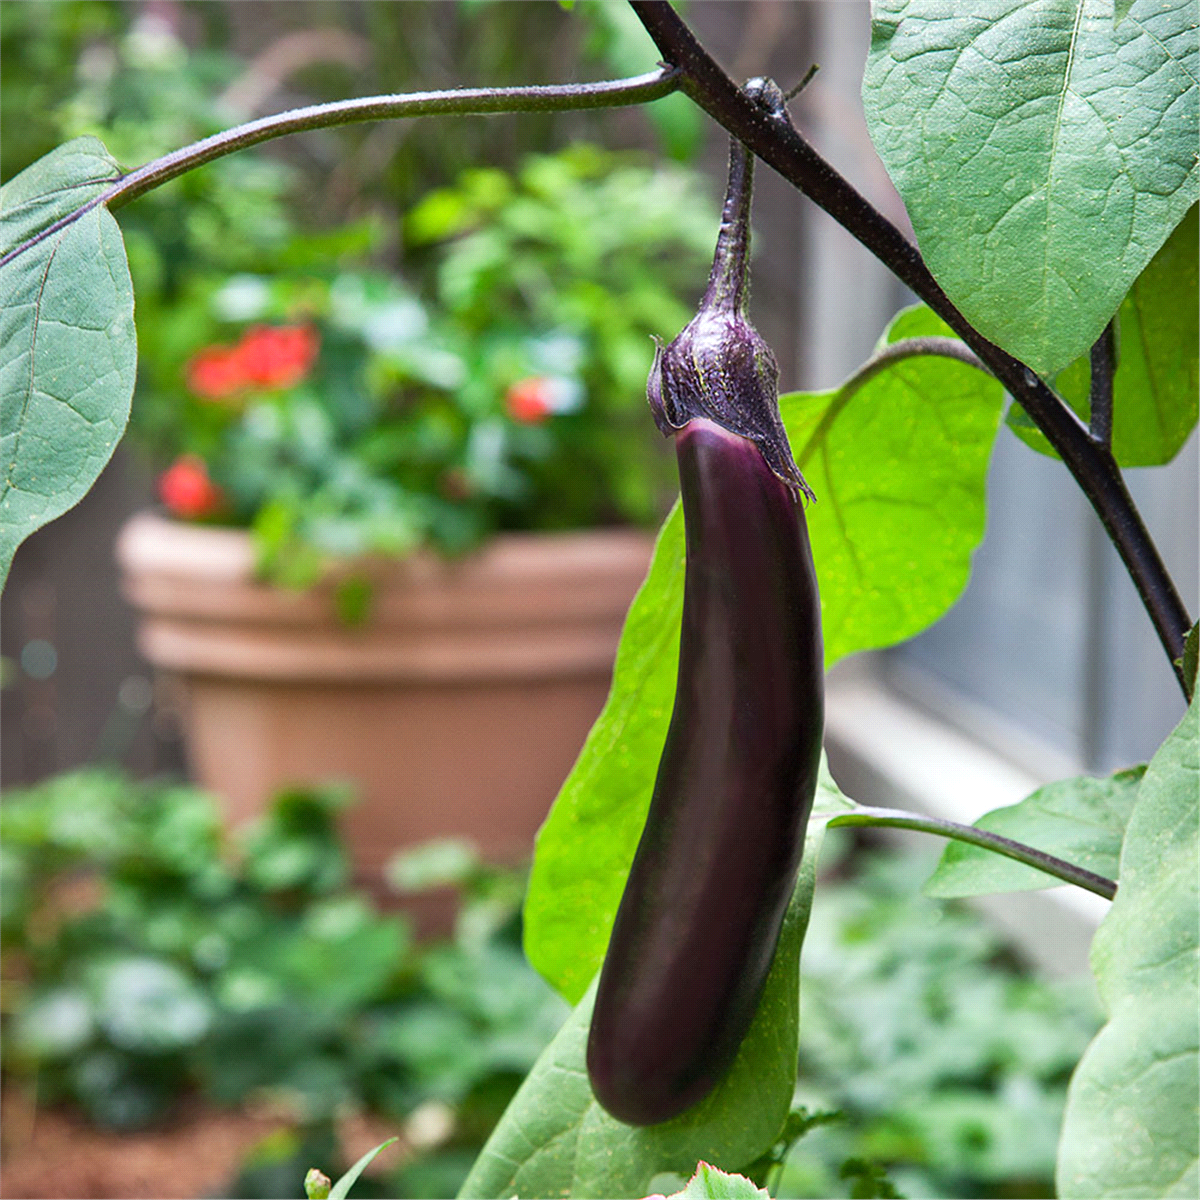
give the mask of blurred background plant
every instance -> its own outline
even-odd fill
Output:
[[[358,218],[320,227],[313,163],[258,151],[224,158],[133,205],[121,219],[136,290],[140,369],[130,432],[161,468],[158,495],[172,515],[254,528],[263,572],[276,581],[303,587],[330,556],[402,555],[422,546],[458,553],[498,530],[572,529],[657,520],[668,501],[673,472],[645,416],[644,387],[654,336],[668,337],[685,322],[709,256],[716,211],[703,177],[681,165],[577,142],[554,154],[516,153],[510,167],[456,168],[458,152],[422,176],[359,179]],[[256,66],[220,50],[188,50],[178,32],[178,11],[147,9],[122,31],[123,14],[105,5],[88,20],[54,26],[55,53],[73,47],[78,56],[74,87],[50,107],[49,140],[96,132],[120,161],[133,165],[246,117]],[[340,52],[293,48],[292,73],[338,67],[321,57],[363,59],[368,42],[345,35]],[[588,28],[595,54],[620,54],[619,23],[603,4]],[[19,12],[5,38],[13,48],[48,46],[32,15]]]
[[[968,905],[925,898],[920,891],[939,855],[937,846],[892,848],[838,839],[827,846],[823,861],[830,878],[817,889],[802,958],[800,1071],[796,1099],[810,1111],[841,1114],[805,1135],[788,1158],[779,1180],[779,1196],[1045,1197],[1054,1194],[1054,1162],[1068,1080],[1076,1063],[1103,1020],[1091,978],[1047,979],[1034,974],[1006,940]]]
[[[8,1086],[35,1092],[40,1105],[68,1103],[98,1124],[123,1132],[163,1121],[189,1103],[271,1109],[289,1126],[252,1151],[229,1195],[292,1195],[307,1166],[340,1167],[334,1120],[350,1112],[373,1112],[407,1141],[385,1181],[356,1185],[356,1195],[452,1195],[510,1096],[565,1016],[566,1006],[526,964],[519,946],[522,872],[482,866],[465,843],[434,842],[393,862],[391,880],[406,893],[453,884],[464,900],[452,938],[415,943],[405,920],[349,889],[346,857],[333,818],[350,797],[336,790],[284,792],[263,819],[233,839],[223,833],[215,801],[193,787],[132,781],[114,772],[86,770],[7,794],[0,809],[5,1069]],[[903,1194],[929,1196],[1033,1196],[1050,1194],[1057,1125],[1071,1068],[1100,1022],[1090,982],[1048,982],[1030,975],[1003,941],[968,907],[925,900],[916,893],[927,863],[884,849],[848,849],[818,894],[803,964],[804,1029],[797,1097],[810,1111],[839,1111],[842,1117],[809,1133],[791,1153],[782,1175],[779,1195],[851,1195],[883,1170]],[[867,1175],[838,1177],[846,1161],[865,1163]]]
[[[335,790],[284,792],[261,821],[229,840],[212,797],[185,785],[136,783],[116,773],[85,770],[6,796],[0,814],[6,1075],[35,1090],[39,1105],[70,1104],[99,1125],[125,1132],[164,1121],[191,1098],[213,1105],[266,1105],[292,1122],[298,1137],[272,1140],[249,1164],[275,1180],[297,1153],[330,1136],[336,1116],[368,1109],[404,1128],[437,1123],[431,1147],[409,1155],[405,1168],[439,1180],[466,1169],[515,1088],[566,1015],[566,1006],[525,963],[518,939],[522,873],[483,866],[464,843],[434,843],[395,861],[394,878],[407,891],[454,885],[463,900],[453,937],[418,945],[402,915],[384,912],[348,887],[348,864],[333,818],[349,797]],[[253,1196],[270,1183],[241,1182],[232,1194]]]
[[[682,296],[702,273],[713,213],[690,175],[678,167],[647,167],[634,158],[579,144],[557,154],[528,156],[514,175],[495,169],[470,169],[452,186],[430,192],[409,210],[404,225],[417,275],[431,278],[429,299],[397,276],[327,256],[285,274],[192,272],[177,300],[144,317],[143,359],[133,429],[170,467],[158,484],[163,503],[177,517],[218,521],[255,529],[263,568],[274,579],[299,586],[313,581],[327,557],[405,553],[426,545],[453,554],[500,530],[573,529],[627,523],[650,524],[662,513],[671,466],[644,422],[644,379],[652,338],[687,320]]]

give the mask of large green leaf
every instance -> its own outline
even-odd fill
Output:
[[[827,667],[848,654],[894,644],[914,635],[938,620],[962,593],[969,577],[971,556],[983,537],[986,514],[986,474],[1003,401],[1001,385],[983,372],[953,359],[926,355],[897,362],[858,389],[782,396],[781,409],[797,460],[819,500],[806,511],[820,586]],[[885,332],[882,343],[927,336],[953,336],[947,326],[923,305],[900,312]]]
[[[1200,712],[1194,702],[1182,722],[1152,760],[1141,785],[1122,848],[1118,893],[1092,944],[1091,962],[1109,1020],[1082,1057],[1070,1084],[1057,1166],[1058,1195],[1067,1198],[1194,1197],[1199,1194],[1200,1108],[1200,817],[1197,809]]]
[[[675,1120],[651,1127],[628,1126],[605,1113],[593,1096],[586,1071],[586,1045],[595,991],[594,981],[548,1048],[543,1052],[484,1147],[459,1195],[466,1197],[599,1197],[647,1195],[652,1177],[665,1171],[689,1175],[700,1160],[727,1170],[737,1170],[756,1160],[774,1143],[787,1116],[794,1091],[798,1033],[800,948],[809,917],[821,841],[829,817],[849,807],[825,772],[808,831],[798,883],[786,916],[778,950],[751,1028],[728,1075],[705,1100]]]
[[[978,329],[1043,375],[1052,375],[1089,349],[1138,276],[1198,195],[1197,146],[1198,54],[1194,0],[1136,0],[1118,21],[1111,0],[985,0],[963,6],[939,0],[875,0],[871,46],[863,86],[864,107],[874,144],[906,204],[925,261],[950,298]]]
[[[1046,785],[1017,804],[989,812],[976,821],[975,826],[1032,846],[1112,880],[1117,878],[1122,841],[1145,767],[1136,767],[1105,778],[1078,777]],[[1037,889],[1062,885],[1060,880],[1025,864],[965,842],[949,841],[937,868],[923,888],[928,895],[948,898]]]
[[[1114,379],[1113,414],[1113,449],[1119,464],[1126,467],[1159,465],[1170,461],[1180,450],[1197,421],[1200,374],[1197,355],[1200,344],[1200,288],[1198,284],[1198,209],[1194,205],[1133,285],[1117,313],[1117,369]],[[1084,355],[1058,375],[1055,386],[1084,420],[1089,417],[1090,363]],[[1006,422],[1023,441],[1043,454],[1058,456],[1022,408],[1011,406]]]
[[[534,861],[524,908],[524,947],[531,964],[571,1003],[579,1001],[603,959],[616,909],[648,809],[649,799],[671,712],[678,661],[684,563],[682,511],[677,503],[660,531],[649,572],[628,613],[615,661],[613,683],[604,709],[591,730],[578,759],[537,836]]]
[[[784,396],[780,405],[795,452],[819,499],[806,511],[821,592],[827,667],[849,653],[896,643],[935,622],[959,596],[969,576],[970,558],[984,531],[986,469],[1000,414],[1002,391],[992,378],[956,360],[925,356],[896,363],[856,389]],[[631,607],[618,651],[611,694],[540,833],[525,908],[525,949],[532,964],[573,1004],[578,1001],[603,959],[611,926],[646,813],[671,711],[676,677],[684,565],[682,517],[677,508],[662,528],[648,578]],[[885,333],[885,340],[949,333],[947,327],[925,307],[902,312]]]
[[[81,137],[54,150],[0,188],[0,257],[12,255],[0,268],[0,552],[0,587],[6,577],[15,549],[33,531],[65,512],[86,494],[110,458],[128,420],[136,367],[132,288],[121,235],[113,217],[100,205],[18,253],[18,248],[97,195],[120,173],[98,139]]]

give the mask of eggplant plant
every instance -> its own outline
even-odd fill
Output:
[[[648,577],[628,616],[609,699],[540,834],[525,910],[526,956],[575,1009],[521,1087],[464,1184],[463,1196],[646,1195],[662,1176],[691,1177],[700,1163],[764,1180],[789,1128],[799,1031],[799,960],[824,828],[841,825],[897,826],[948,839],[929,891],[955,897],[1071,883],[1112,901],[1090,956],[1108,1020],[1073,1072],[1059,1144],[1056,1188],[1062,1197],[1193,1196],[1200,1190],[1197,1137],[1198,955],[1196,627],[1130,493],[1122,468],[1169,462],[1197,424],[1197,119],[1200,61],[1194,5],[1177,0],[991,0],[958,9],[939,0],[875,0],[863,99],[869,131],[913,222],[915,244],[853,188],[796,128],[775,85],[737,86],[666,0],[630,0],[662,60],[637,77],[607,81],[363,97],[262,117],[125,171],[94,137],[63,144],[0,189],[0,573],[24,538],[80,500],[110,457],[128,417],[136,364],[132,291],[115,210],[188,170],[269,139],[350,122],[647,104],[680,92],[731,135],[733,185],[708,293],[696,319],[655,362],[649,391],[655,420],[676,442],[683,502],[665,521]],[[939,618],[961,593],[984,526],[984,472],[1001,423],[1065,466],[1124,563],[1189,707],[1143,773],[1065,780],[968,828],[922,815],[861,806],[841,793],[819,759],[822,672],[843,656],[907,639]],[[759,158],[870,249],[922,301],[893,320],[874,355],[836,390],[775,398],[773,358],[744,321],[746,221],[752,158]],[[802,510],[794,496],[810,484],[819,500]]]

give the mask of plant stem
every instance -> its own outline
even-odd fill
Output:
[[[1183,688],[1184,680],[1176,663],[1192,621],[1126,487],[1109,447],[1094,441],[1086,425],[1031,369],[981,335],[950,301],[925,266],[917,248],[818,153],[794,127],[783,112],[768,112],[741,91],[703,47],[666,0],[629,0],[632,7],[668,63],[682,71],[679,87],[728,131],[838,221],[952,327],[1028,413],[1063,460],[1092,505],[1127,569]]]
[[[940,336],[923,336],[902,339],[886,345],[877,351],[842,384],[839,391],[852,393],[893,363],[909,358],[929,355],[951,358],[986,372],[985,364],[961,340]]]
[[[721,222],[708,283],[701,307],[744,314],[749,253],[751,199],[753,180],[754,157],[740,141],[731,138],[730,146],[727,187]]]
[[[308,106],[264,117],[239,125],[162,156],[116,179],[104,192],[0,257],[0,266],[98,206],[115,209],[197,167],[231,153],[288,134],[362,121],[440,115],[473,115],[600,108],[639,104],[660,98],[679,88],[679,74],[674,68],[664,67],[636,77],[592,83],[498,88],[458,89],[365,97]]]
[[[1115,897],[1117,885],[1114,881],[1022,843],[988,831],[935,817],[893,809],[859,806],[851,812],[840,814],[829,821],[829,826],[878,826],[910,829],[965,842],[1009,857],[1069,883],[1082,887],[1109,900]]]
[[[1091,350],[1090,359],[1091,374],[1089,404],[1091,438],[1111,451],[1112,433],[1114,376],[1116,369],[1116,350],[1114,322],[1110,321]]]

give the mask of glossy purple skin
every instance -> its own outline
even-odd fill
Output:
[[[674,708],[649,813],[617,915],[597,994],[588,1045],[588,1070],[594,1093],[606,1110],[630,1125],[651,1125],[674,1118],[705,1098],[729,1069],[754,1016],[797,876],[816,783],[823,728],[823,658],[817,586],[802,508],[753,443],[705,419],[694,419],[676,435],[686,529],[687,557],[679,672]]]

